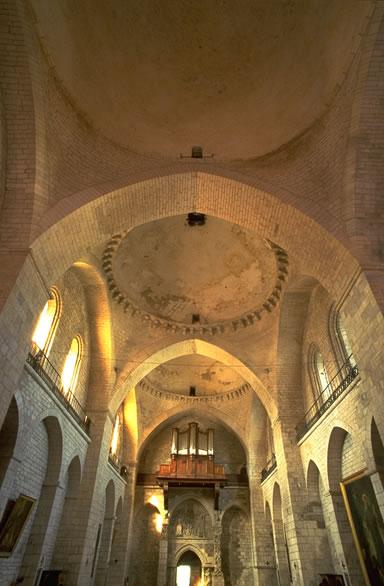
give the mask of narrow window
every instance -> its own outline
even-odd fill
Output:
[[[356,366],[356,362],[353,355],[351,346],[348,337],[343,321],[339,313],[337,319],[337,334],[341,345],[343,349],[343,353],[345,358],[349,363],[352,367]]]
[[[318,350],[315,356],[315,363],[320,390],[321,393],[325,392],[323,396],[327,398],[332,391],[329,386],[329,379],[324,362],[322,355]]]
[[[117,414],[115,422],[112,436],[110,452],[112,456],[116,456],[117,454],[119,441],[120,429],[120,416],[118,415]]]
[[[78,378],[81,356],[81,339],[77,336],[72,339],[70,349],[66,357],[63,369],[61,378],[64,391],[66,394],[70,389],[73,394],[74,392]]]
[[[60,300],[58,292],[53,288],[50,293],[51,297],[46,303],[40,315],[36,326],[32,336],[32,341],[37,350],[42,352],[46,355],[48,355],[54,337],[60,314]]]

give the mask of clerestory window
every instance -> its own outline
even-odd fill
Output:
[[[53,340],[60,316],[61,312],[61,302],[59,292],[53,288],[50,291],[50,298],[46,303],[40,315],[32,336],[32,341],[37,350],[43,352],[47,357],[53,341]]]
[[[63,388],[65,393],[71,392],[74,393],[75,391],[78,377],[80,366],[82,350],[82,342],[80,336],[77,336],[72,339],[70,349],[66,357],[61,377]]]

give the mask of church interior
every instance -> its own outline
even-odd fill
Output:
[[[253,586],[384,585],[384,196],[384,2],[380,0],[109,0],[0,0],[0,586]]]

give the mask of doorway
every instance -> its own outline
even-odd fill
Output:
[[[199,558],[195,553],[191,551],[187,551],[180,557],[177,565],[176,580],[176,586],[199,586],[202,584],[201,579],[202,570],[202,566],[201,562]]]

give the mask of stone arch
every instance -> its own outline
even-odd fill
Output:
[[[222,519],[221,551],[222,567],[225,586],[233,584],[253,584],[252,555],[251,530],[249,516],[244,514],[242,510],[234,506],[228,508]]]
[[[197,502],[203,506],[210,518],[213,525],[214,521],[214,517],[213,513],[209,509],[209,500],[203,496],[198,499],[193,496],[192,498],[190,494],[186,494],[176,498],[172,499],[172,503],[169,509],[169,514],[172,519],[172,513],[174,513],[179,507],[183,505],[186,501],[193,500]]]
[[[63,436],[61,426],[58,420],[55,416],[50,415],[44,418],[42,422],[46,430],[48,441],[48,455],[45,476],[27,545],[23,559],[21,572],[27,579],[34,580],[40,562],[40,558],[44,555],[44,550],[49,548],[49,559],[45,559],[45,564],[49,564],[52,553],[51,546],[46,539],[46,535],[50,529],[55,533],[57,529],[57,519],[52,520],[52,511],[57,495],[62,464],[63,444]]]
[[[193,172],[185,172],[138,181],[115,191],[106,193],[69,214],[66,202],[58,204],[57,208],[45,217],[46,222],[41,227],[42,232],[32,245],[34,263],[45,282],[52,283],[84,255],[84,251],[100,244],[120,230],[125,230],[149,221],[172,215],[184,214],[193,209],[236,223],[245,228],[256,231],[262,237],[268,238],[285,248],[295,257],[300,259],[300,270],[316,278],[337,300],[355,276],[358,266],[356,261],[339,241],[309,216],[290,205],[284,204],[274,195],[247,181],[243,175],[225,176],[222,170],[208,174],[194,167]],[[15,324],[15,330],[20,332],[20,339],[31,331],[31,321],[20,316],[20,325]],[[27,262],[19,276],[27,279],[33,269]],[[312,263],[315,252],[321,251],[323,255],[320,263]],[[36,305],[36,301],[25,292],[27,302],[33,309]],[[98,231],[82,229],[93,224],[100,226]],[[83,203],[78,193],[74,199],[77,207]],[[3,389],[9,400],[14,389]],[[76,233],[78,237],[69,241],[68,234]],[[297,226],[300,226],[300,239],[296,238]],[[339,226],[335,226],[335,236],[340,234]],[[343,266],[345,270],[338,271],[337,266]],[[141,205],[144,198],[147,205]],[[302,247],[303,240],[307,245]]]
[[[342,456],[343,448],[346,438],[350,435],[347,430],[346,426],[341,426],[337,425],[331,430],[329,438],[327,453],[327,480],[329,491],[329,512],[335,520],[338,532],[334,537],[335,542],[340,553],[343,557],[343,561],[348,569],[350,577],[352,583],[358,583],[362,582],[361,569],[357,559],[356,552],[351,531],[341,493],[340,486],[342,479]]]
[[[98,557],[95,578],[95,584],[97,585],[104,586],[107,575],[109,561],[112,536],[115,518],[115,495],[116,491],[114,481],[111,479],[106,485],[104,497],[104,512]]]
[[[344,427],[335,426],[331,431],[328,442],[327,457],[327,477],[329,489],[337,491],[339,490],[339,484],[342,479],[342,453],[343,445],[348,433]]]
[[[316,574],[323,572],[334,573],[334,568],[332,562],[331,550],[325,521],[324,508],[326,504],[326,498],[323,481],[318,467],[312,459],[308,462],[307,475],[307,497],[308,499],[305,512],[306,519],[311,527],[311,533],[314,545],[315,556],[313,560]]]
[[[113,366],[114,350],[111,329],[111,313],[107,290],[105,282],[99,271],[90,263],[78,260],[72,265],[71,269],[78,278],[84,288],[89,327],[89,354],[91,358],[88,368],[88,386],[92,391],[87,398],[87,404],[90,409],[96,404],[99,410],[101,405],[107,406],[114,379]]]
[[[266,565],[270,567],[274,575],[277,570],[277,559],[276,552],[275,539],[272,521],[271,509],[268,501],[266,499],[265,504],[265,509],[266,531],[266,545],[268,553],[266,553]],[[277,575],[272,577],[271,576],[271,581],[278,584],[278,580]]]
[[[203,501],[189,494],[186,498],[179,500],[172,509],[168,531],[175,536],[175,538],[187,535],[202,538],[213,538],[213,525],[214,521],[208,509]],[[189,525],[185,525],[188,521]]]
[[[191,551],[199,558],[203,568],[208,563],[208,559],[206,553],[198,547],[192,544],[185,544],[187,545],[182,545],[177,551],[175,554],[175,565],[177,566],[178,563],[180,559],[183,555],[189,551]]]
[[[130,567],[131,567],[130,574],[133,584],[137,583],[141,586],[152,586],[157,583],[160,543],[160,535],[156,529],[156,516],[159,515],[159,509],[150,503],[146,503],[137,510],[134,520],[136,531],[136,538],[132,549]]]
[[[236,366],[237,370],[246,382],[255,390],[271,419],[275,418],[277,414],[273,399],[259,379],[249,367],[238,359],[232,354],[220,347],[209,342],[199,339],[190,339],[180,341],[160,349],[154,352],[149,356],[143,357],[141,364],[139,366],[129,367],[123,370],[119,378],[114,395],[111,400],[110,407],[111,412],[116,412],[118,407],[123,400],[127,389],[134,387],[137,383],[159,365],[178,357],[193,354],[200,354],[207,357],[216,359],[226,365]]]
[[[40,270],[52,282],[83,255],[83,251],[97,245],[113,234],[162,217],[188,213],[192,208],[238,224],[274,241],[301,260],[302,271],[318,280],[327,289],[336,293],[337,298],[354,275],[358,265],[351,255],[346,264],[345,255],[350,256],[342,244],[311,218],[295,208],[282,203],[277,197],[253,185],[247,184],[245,176],[239,176],[235,179],[212,173],[197,172],[195,168],[193,172],[186,172],[139,181],[100,196],[95,200],[71,213],[62,204],[45,217],[45,223],[41,227],[44,231],[33,244],[33,253]],[[42,258],[42,253],[54,227],[56,238],[51,243],[52,259]],[[84,224],[83,217],[86,212],[88,219],[87,224],[96,223],[100,228],[97,234],[80,229]],[[63,250],[53,250],[67,239],[66,235],[75,232],[80,236]],[[324,263],[312,263],[314,249],[322,250]],[[341,274],[336,269],[338,256],[346,270]],[[299,224],[301,232],[300,240],[293,237]],[[98,219],[104,216],[109,218],[103,226]],[[142,206],[142,197],[145,193],[146,206]],[[81,204],[80,198],[76,197],[76,208]],[[301,244],[304,238],[307,244],[304,250]],[[104,212],[108,205],[108,215]],[[337,227],[335,233],[340,233]]]
[[[71,533],[76,523],[76,513],[82,472],[80,459],[78,454],[71,459],[67,469],[65,484],[65,493],[64,502],[59,525],[59,529],[56,540],[53,556],[53,565],[66,571],[70,570],[70,565],[68,553],[70,550],[70,546],[72,537]]]
[[[139,461],[145,449],[155,436],[161,431],[182,417],[191,417],[207,416],[212,417],[226,429],[231,434],[237,439],[245,453],[245,456],[248,460],[248,448],[244,439],[241,435],[241,431],[234,428],[233,421],[230,419],[226,420],[225,413],[213,408],[205,403],[203,403],[198,407],[191,407],[187,410],[184,403],[172,409],[168,409],[165,415],[161,415],[156,419],[154,428],[142,441],[138,450],[137,459]]]

